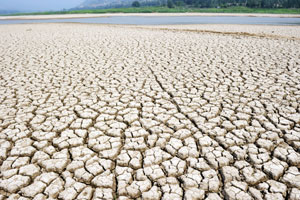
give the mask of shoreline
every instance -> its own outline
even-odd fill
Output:
[[[150,17],[171,16],[225,16],[247,17],[266,17],[287,18],[300,18],[300,14],[271,14],[251,13],[112,13],[108,14],[70,14],[48,15],[35,15],[13,16],[0,16],[0,20],[37,20],[42,19],[40,20],[47,19],[62,19],[83,18],[93,18],[121,16],[131,16]]]

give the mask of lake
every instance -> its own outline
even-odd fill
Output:
[[[85,23],[108,24],[117,24],[140,25],[161,25],[184,24],[246,24],[269,25],[300,25],[300,18],[291,18],[269,17],[256,17],[234,16],[155,16],[113,16],[111,17],[84,18],[59,19],[27,20],[0,20],[0,24],[11,24],[34,23],[61,23],[66,22]]]

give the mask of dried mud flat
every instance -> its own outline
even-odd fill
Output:
[[[201,31],[203,26],[193,26],[193,31],[178,26],[148,27],[70,24],[29,24],[25,25],[0,25],[0,39],[0,171],[0,199],[151,199],[300,199],[300,47],[298,27],[244,26],[249,33],[227,32],[213,26]],[[272,28],[271,35],[256,34],[262,31],[269,32]],[[234,26],[227,25],[226,30]]]

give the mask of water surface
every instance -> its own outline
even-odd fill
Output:
[[[11,24],[34,23],[61,23],[65,22],[86,23],[111,24],[118,24],[141,25],[161,25],[184,24],[249,24],[272,25],[300,25],[300,18],[291,18],[269,17],[256,17],[234,16],[155,16],[113,16],[111,17],[85,18],[59,19],[51,19],[29,20],[0,20],[0,24]]]

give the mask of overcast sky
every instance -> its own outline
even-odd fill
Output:
[[[0,0],[0,10],[7,10],[34,11],[56,10],[60,10],[64,8],[67,9],[72,8],[78,5],[84,1],[85,0]]]

